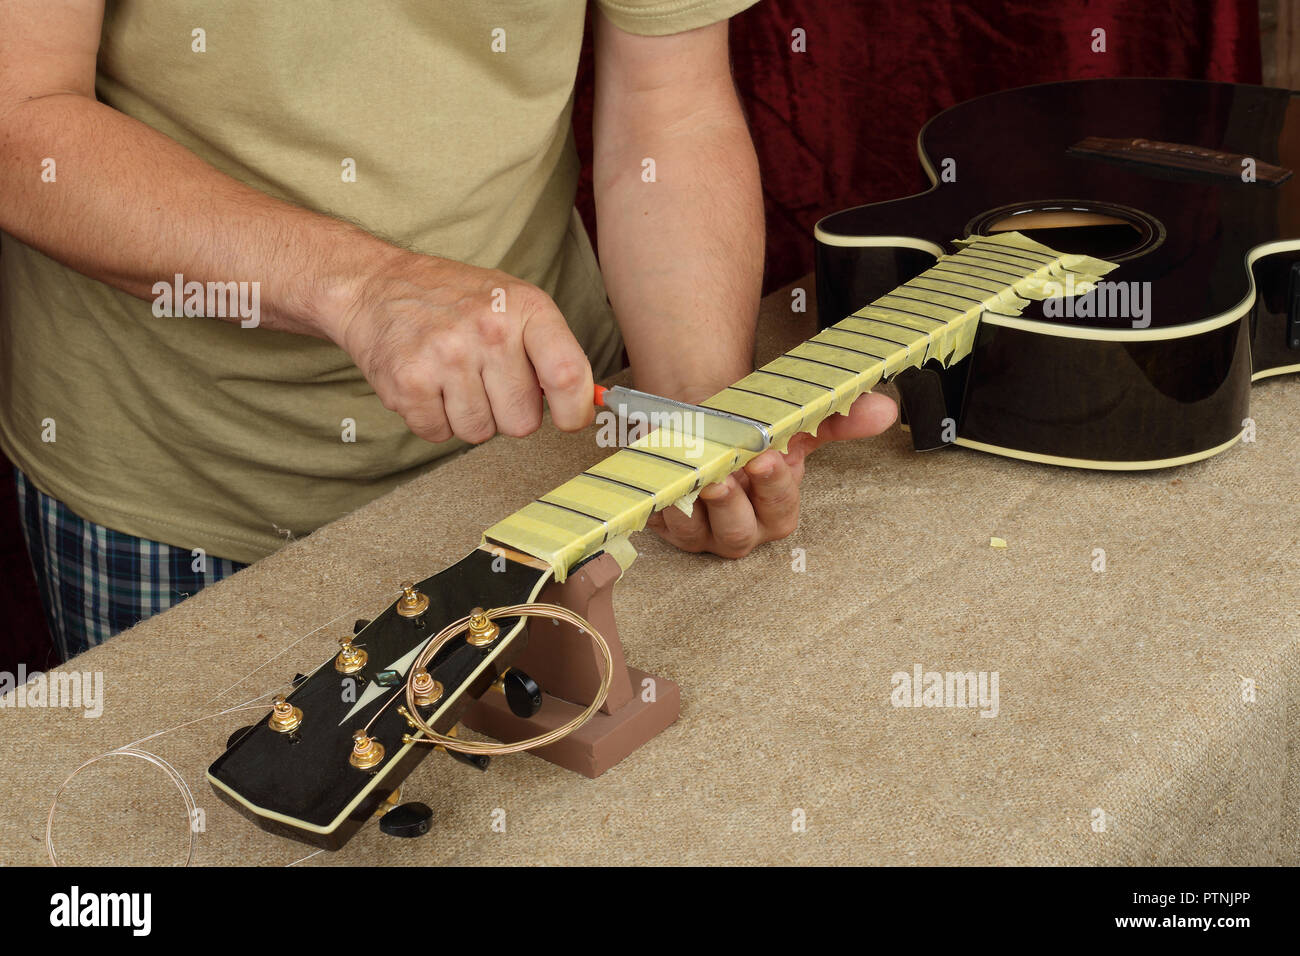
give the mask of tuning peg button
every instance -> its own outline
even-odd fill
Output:
[[[419,802],[409,802],[400,805],[387,812],[380,819],[379,824],[381,831],[392,836],[407,838],[417,837],[427,833],[430,828],[433,812],[427,805]]]
[[[537,683],[526,673],[516,668],[510,668],[501,679],[501,685],[511,712],[520,719],[528,719],[536,715],[543,703],[542,691]]]
[[[468,754],[448,749],[447,753],[454,759],[481,771],[487,771],[491,762],[491,757],[487,755],[477,754]]]

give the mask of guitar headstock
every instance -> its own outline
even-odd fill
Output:
[[[419,582],[355,634],[348,647],[297,682],[279,706],[241,736],[209,767],[208,777],[217,795],[270,831],[336,850],[373,814],[432,747],[402,742],[405,735],[415,733],[402,712],[407,677],[418,654],[433,635],[478,607],[489,609],[533,602],[551,578],[550,568],[521,555],[479,549],[445,570]],[[482,646],[465,639],[451,640],[425,668],[442,693],[420,710],[420,716],[441,735],[455,726],[465,708],[506,670],[525,644],[527,620],[518,617],[497,619],[497,638]],[[353,760],[354,736],[360,729],[383,750],[370,749],[368,759]]]

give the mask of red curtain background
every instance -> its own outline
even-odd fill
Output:
[[[779,287],[812,269],[812,226],[819,217],[844,207],[905,196],[928,186],[916,157],[916,136],[924,121],[942,109],[981,94],[1028,84],[1089,77],[1159,76],[1258,84],[1261,68],[1258,10],[1256,0],[1001,0],[954,3],[926,0],[764,0],[732,21],[731,32],[735,78],[748,113],[763,172],[768,235],[766,289]],[[42,669],[54,662],[18,523],[9,468],[0,471],[0,669],[12,671],[19,661]],[[579,75],[575,120],[580,151],[590,159],[591,72],[590,38]],[[580,187],[578,204],[594,236],[595,227],[588,165]],[[1094,30],[1105,30],[1105,52],[1093,52]],[[804,53],[792,49],[797,30],[803,31]]]
[[[938,111],[978,95],[1031,84],[1081,78],[1151,76],[1259,84],[1261,75],[1258,3],[1253,0],[989,0],[762,0],[732,20],[731,39],[735,77],[749,118],[763,174],[767,223],[766,291],[779,287],[812,270],[812,225],[824,215],[854,205],[903,197],[929,187],[916,156],[916,137],[922,125]],[[591,64],[589,45],[579,79],[574,121],[581,152],[590,157]],[[588,170],[580,189],[579,206],[594,236],[594,217]],[[1092,52],[1094,29],[1105,30],[1105,53]],[[792,51],[794,30],[804,30],[806,53]]]

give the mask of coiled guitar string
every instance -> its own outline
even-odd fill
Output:
[[[568,622],[590,637],[600,650],[604,666],[599,688],[591,703],[575,718],[547,733],[510,744],[473,741],[446,736],[435,731],[420,715],[415,701],[414,676],[417,671],[423,670],[445,644],[468,629],[470,616],[454,621],[433,637],[418,656],[409,673],[405,687],[406,708],[411,721],[424,737],[404,737],[404,742],[441,745],[447,750],[468,754],[489,756],[516,753],[548,745],[566,737],[587,722],[602,707],[610,688],[613,672],[612,656],[608,643],[592,625],[576,613],[560,605],[541,603],[527,603],[497,608],[484,613],[488,620],[513,617],[545,617]]]
[[[53,840],[53,831],[55,816],[62,795],[77,775],[90,766],[111,757],[128,757],[143,760],[163,770],[179,791],[186,807],[187,827],[189,834],[188,850],[184,865],[188,867],[192,863],[195,847],[195,830],[193,825],[197,809],[197,804],[191,789],[181,773],[168,761],[154,753],[141,749],[137,745],[159,736],[176,731],[197,723],[244,710],[264,710],[265,706],[257,702],[273,695],[273,691],[222,711],[196,718],[171,728],[153,733],[126,745],[90,758],[77,767],[68,775],[55,793],[47,816],[45,842],[48,858],[54,867],[60,866]]]

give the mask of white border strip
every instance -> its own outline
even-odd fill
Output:
[[[1241,439],[1241,432],[1227,441],[1210,449],[1174,458],[1136,462],[1095,460],[1063,457],[1016,450],[958,437],[954,440],[955,444],[975,450],[1037,463],[1099,470],[1122,471],[1152,470],[1177,466],[1209,458],[1229,449]]]
[[[980,319],[982,323],[1061,337],[1102,341],[1154,341],[1188,337],[1217,329],[1245,315],[1256,302],[1256,286],[1252,266],[1261,258],[1281,252],[1300,250],[1300,239],[1292,240],[1277,240],[1260,245],[1248,251],[1245,260],[1249,289],[1245,298],[1226,312],[1194,322],[1155,329],[1090,329],[986,313]],[[928,240],[915,237],[875,236],[850,236],[829,232],[821,227],[829,216],[825,216],[814,226],[814,238],[826,245],[840,247],[900,247],[920,249],[936,256],[946,254],[942,247]],[[937,188],[938,178],[922,146],[922,139],[927,127],[946,110],[928,120],[917,135],[917,154],[931,185],[925,192],[864,206],[885,205],[930,194]],[[1269,375],[1300,369],[1296,366],[1264,372]]]

